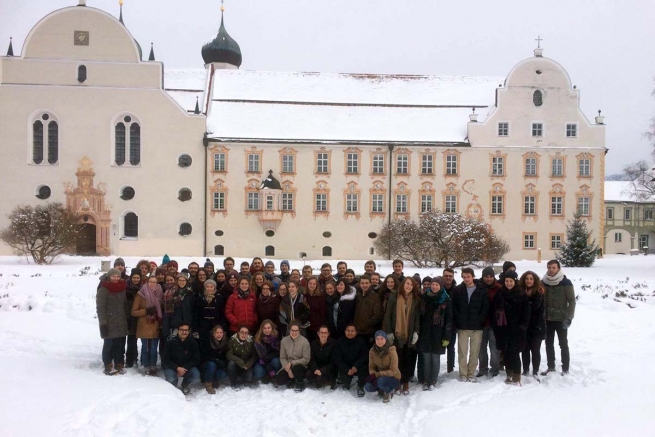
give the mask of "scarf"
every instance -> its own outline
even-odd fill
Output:
[[[411,310],[413,298],[413,294],[411,292],[406,296],[404,296],[399,293],[397,298],[396,307],[396,317],[395,336],[399,341],[401,347],[407,343],[408,339],[409,325],[408,327],[409,319],[409,313]]]
[[[146,319],[148,323],[154,323],[156,319],[157,321],[161,321],[162,318],[161,301],[163,297],[163,293],[159,284],[156,285],[154,289],[152,289],[147,285],[142,286],[138,293],[146,302],[146,308],[150,308],[155,307],[157,311],[157,316],[152,316],[148,315]]]
[[[174,289],[176,290],[174,291],[172,300],[174,308],[175,309],[179,308],[181,306],[184,299],[187,295],[188,294],[192,292],[192,290],[187,286],[183,288],[179,288],[179,286],[175,286]]]
[[[125,291],[126,287],[126,282],[120,279],[117,283],[113,283],[108,281],[104,281],[102,284],[102,287],[106,288],[110,294],[116,294]]]
[[[174,311],[173,297],[177,287],[173,285],[165,285],[164,288],[163,305],[165,313],[173,313]]]
[[[209,342],[211,349],[216,350],[223,350],[227,349],[228,343],[228,338],[225,334],[223,337],[220,341],[215,339],[213,335],[210,335],[210,342]]]
[[[250,290],[242,291],[238,286],[236,290],[238,293],[239,297],[243,299],[247,299],[250,293]]]
[[[448,294],[444,289],[440,289],[437,293],[433,293],[431,290],[426,293],[420,304],[421,314],[425,314],[428,301],[435,309],[432,316],[432,321],[433,325],[443,327],[445,322],[444,318],[446,305],[449,298]]]
[[[208,293],[205,291],[204,295],[205,301],[209,304],[215,299],[215,295],[216,291],[213,292],[215,293]]]
[[[550,286],[555,286],[559,284],[562,280],[564,276],[562,270],[559,270],[557,274],[554,276],[550,276],[547,274],[543,275],[542,282]]]
[[[130,279],[126,286],[126,291],[127,297],[129,301],[133,301],[138,292],[141,289],[142,285],[140,281],[138,284],[133,284],[131,280],[132,279]]]
[[[380,347],[376,345],[378,344],[374,344],[373,349],[374,353],[380,357],[381,358],[382,358],[388,354],[390,347],[390,345],[388,341],[387,341],[383,347]]]
[[[278,337],[271,334],[267,335],[261,334],[259,342],[255,342],[254,346],[259,357],[263,359],[267,355],[268,351],[267,345],[272,349],[279,351],[280,347],[280,341]]]

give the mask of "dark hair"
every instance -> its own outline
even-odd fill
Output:
[[[274,282],[268,281],[264,281],[264,282],[262,285],[262,290],[264,286],[268,286],[271,292],[271,294],[274,294],[275,292],[275,287],[273,283]]]
[[[337,268],[341,265],[345,265],[347,268],[347,263],[344,261],[339,261],[337,264]]]
[[[377,266],[375,262],[376,261],[370,260],[369,260],[365,262],[365,266],[371,264],[373,264],[374,268],[378,267]]]
[[[354,275],[355,275],[355,273],[353,269],[348,268],[345,273],[346,274],[350,273]]]
[[[224,259],[223,263],[224,267],[227,261],[232,261],[233,264],[235,264],[235,260],[231,257],[228,257]]]
[[[539,276],[535,273],[531,271],[527,271],[521,275],[519,282],[519,287],[524,290],[527,295],[530,296],[535,292],[538,294],[542,295],[546,292],[541,284]],[[529,288],[525,285],[525,279],[527,275],[532,275],[533,279],[534,279],[534,283],[533,287]]]
[[[381,278],[381,277],[380,273],[375,271],[376,272],[372,272],[370,275],[371,279],[374,276],[376,276],[380,278]]]
[[[241,266],[245,266],[243,265],[250,266],[250,265],[247,261],[243,261],[240,265]]]
[[[444,273],[447,272],[454,274],[455,273],[453,269],[449,267],[445,267],[443,271]]]
[[[188,322],[184,321],[183,321],[179,323],[177,327],[179,331],[183,326],[188,326],[186,327],[190,328],[190,324]]]
[[[387,282],[390,277],[394,282],[394,286],[393,290],[397,290],[399,284],[397,278],[391,274],[390,274],[388,275],[387,275],[382,283],[381,287],[382,291],[390,291],[387,285]]]
[[[248,283],[249,289],[250,287],[250,280],[247,276],[243,275],[240,275],[238,279],[238,284],[240,284],[242,280],[244,280]]]
[[[295,326],[299,328],[300,331],[301,327],[301,324],[297,321],[293,320],[289,325],[289,333],[291,332],[291,328]]]
[[[366,274],[361,275],[360,278],[360,283],[361,281],[362,280],[366,280],[370,281],[371,279],[371,275],[364,273]]]
[[[330,269],[332,268],[330,264],[328,263],[324,263],[323,265],[322,263],[321,269],[329,267]]]
[[[216,276],[217,275],[220,273],[225,274],[223,275],[227,276],[227,272],[223,269],[220,269],[215,272]]]
[[[344,331],[348,329],[350,326],[351,328],[351,326],[355,328],[355,331],[357,331],[357,325],[356,327],[355,323],[348,323],[345,327]]]
[[[394,261],[393,259],[392,266],[396,264],[401,264],[404,268],[404,263],[403,261],[399,259],[395,259]]]
[[[247,325],[242,323],[237,326],[237,331],[238,333],[241,329],[245,328],[248,329],[249,333],[250,331]]]
[[[554,264],[556,264],[558,267],[558,269],[561,269],[561,265],[559,261],[555,259],[547,262],[547,266]]]
[[[462,276],[466,273],[470,274],[474,277],[475,277],[475,273],[473,269],[469,267],[464,267],[466,268],[463,268],[461,273],[462,275]]]
[[[200,267],[198,263],[194,261],[193,261],[188,264],[188,268],[193,265],[195,265],[199,267]]]
[[[319,330],[318,328],[319,331],[324,328],[330,332],[330,329],[328,325],[322,324],[324,325],[319,326]]]
[[[342,277],[337,281],[335,286],[335,290],[337,290],[339,283],[343,283],[345,288],[344,293],[350,289],[350,285],[346,280],[346,279]]]

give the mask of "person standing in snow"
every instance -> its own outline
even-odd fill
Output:
[[[138,319],[131,315],[128,318],[128,332],[126,354],[126,368],[132,368],[137,363],[138,355],[137,334],[137,325]],[[132,269],[132,271],[126,282],[126,302],[129,314],[131,312],[136,296],[142,286],[140,270]]]
[[[523,367],[523,375],[528,375],[529,371],[531,358],[533,367],[533,377],[538,380],[538,375],[541,358],[540,352],[542,343],[545,337],[546,329],[544,302],[544,296],[545,292],[537,275],[531,271],[527,271],[520,278],[519,285],[525,292],[528,297],[530,305],[530,320],[527,331],[526,345],[522,353]]]
[[[131,316],[137,319],[136,337],[141,339],[141,363],[149,376],[157,376],[157,355],[162,317],[162,308],[163,292],[155,277],[149,277],[147,283],[140,288],[134,300],[131,310]]]
[[[248,327],[249,332],[254,332],[258,326],[258,319],[256,305],[257,299],[255,293],[250,290],[250,279],[244,276],[240,276],[237,289],[228,299],[225,308],[225,316],[229,325],[229,329],[231,333],[236,333],[239,329],[239,325],[244,325]]]
[[[102,358],[104,366],[104,373],[108,375],[123,374],[126,337],[128,333],[128,317],[125,281],[121,280],[121,273],[118,269],[112,268],[107,273],[108,280],[102,282],[96,296],[96,307],[101,337],[103,341]]]
[[[491,323],[493,315],[490,311],[487,317],[484,326],[481,346],[479,356],[479,370],[476,376],[479,378],[485,376],[495,377],[499,374],[500,358],[500,352],[496,346],[496,340]],[[501,284],[495,279],[495,274],[492,267],[485,267],[482,273],[482,285],[487,289],[490,305],[493,301],[496,294],[501,288]]]
[[[568,343],[568,329],[571,325],[574,316],[576,303],[574,288],[571,282],[562,272],[560,262],[556,260],[552,260],[547,263],[547,272],[542,279],[545,290],[546,334],[546,348],[548,369],[540,375],[544,376],[555,370],[555,361],[554,338],[556,332],[561,350],[562,374],[569,374],[570,357]]]
[[[201,357],[199,345],[194,338],[190,336],[190,325],[183,321],[177,328],[177,335],[167,341],[162,358],[162,363],[165,368],[165,380],[177,387],[180,377],[182,379],[181,391],[187,396],[190,392],[189,385],[200,380],[200,374],[198,367],[201,361]]]
[[[450,341],[447,347],[447,373],[450,373],[454,371],[455,352],[455,346],[457,338],[457,334],[456,323],[453,324]],[[457,284],[454,278],[455,274],[453,268],[446,267],[441,274],[444,281],[444,289],[445,289],[452,301],[453,297],[453,291]]]

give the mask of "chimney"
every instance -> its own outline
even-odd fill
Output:
[[[475,113],[475,107],[472,108],[472,112],[469,116],[470,120],[470,122],[477,122],[478,116],[479,115]]]
[[[601,110],[598,111],[598,116],[595,117],[596,124],[600,125],[604,125],[604,119],[605,117],[601,115]]]
[[[543,48],[536,48],[535,50],[534,48],[534,53],[535,57],[542,57],[543,55]]]

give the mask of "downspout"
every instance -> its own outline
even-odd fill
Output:
[[[203,258],[208,255],[207,250],[208,223],[208,193],[208,157],[207,159],[208,150],[207,149],[209,144],[207,131],[203,136],[203,145],[205,149],[204,157],[205,161],[204,172],[204,218],[205,224],[204,228],[203,249]]]
[[[388,225],[391,226],[392,214],[392,181],[393,159],[393,153],[394,147],[393,143],[388,145],[389,153],[389,175],[388,198]],[[388,251],[388,260],[392,260],[391,251],[391,238],[389,238]]]

